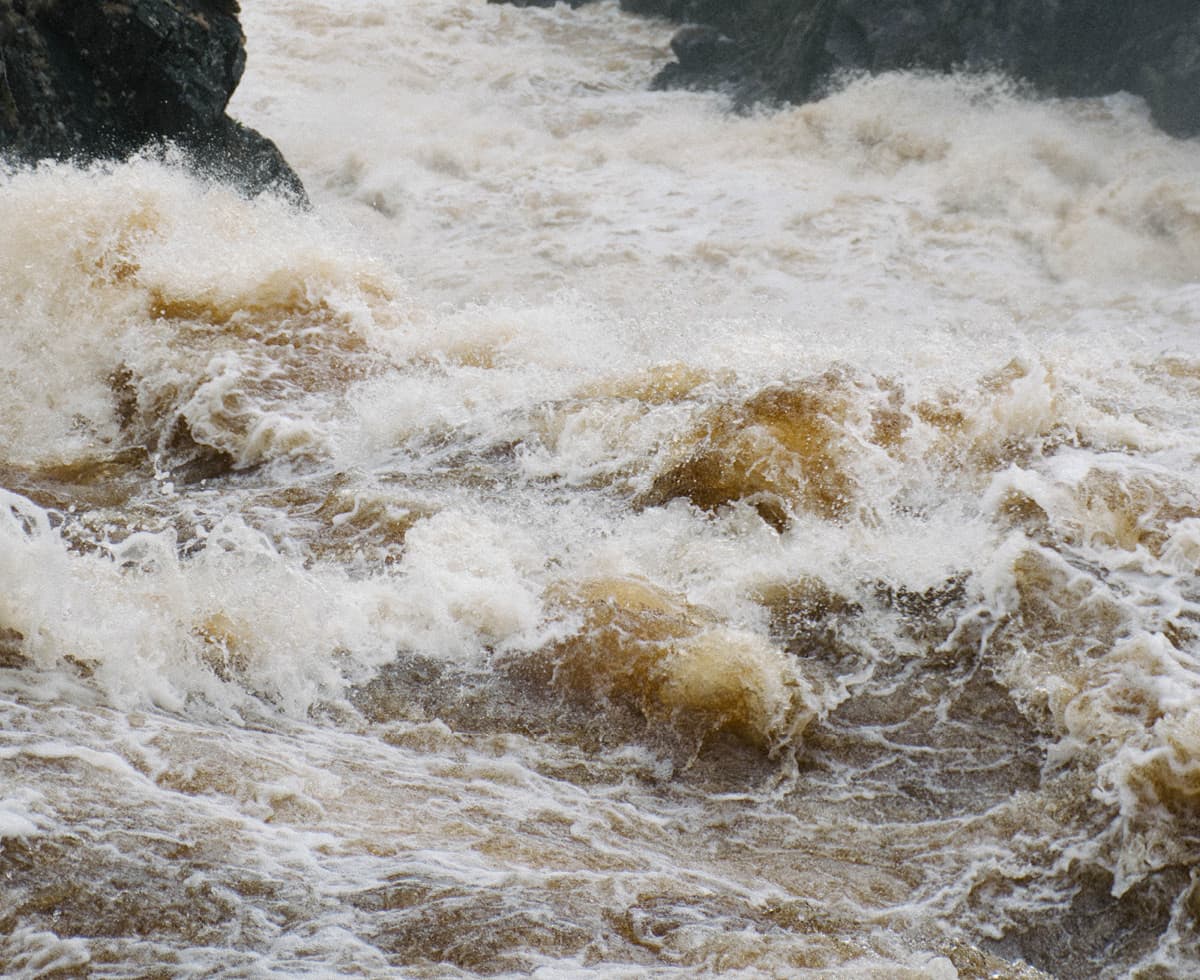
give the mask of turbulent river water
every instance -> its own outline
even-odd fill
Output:
[[[312,211],[206,184],[160,158],[89,169],[55,165],[0,174],[0,969],[12,977],[1139,977],[1200,977],[1200,144],[1162,136],[1136,100],[1041,101],[992,76],[855,79],[811,106],[733,115],[722,95],[647,91],[673,28],[597,5],[526,11],[472,0],[260,0],[243,5],[250,66],[231,110],[276,139],[311,191]]]

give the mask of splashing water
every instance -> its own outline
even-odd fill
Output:
[[[895,75],[852,81],[818,104],[734,116],[720,96],[646,91],[672,28],[622,15],[614,2],[524,11],[470,0],[313,2],[263,2],[244,12],[250,59],[233,111],[277,140],[310,187],[312,213],[200,182],[159,159],[83,169],[57,163],[0,175],[0,340],[0,877],[0,972],[14,976],[1187,977],[1200,971],[1200,287],[1200,148],[1157,133],[1134,100],[1036,101],[998,78]]]

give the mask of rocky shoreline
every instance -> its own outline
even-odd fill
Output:
[[[741,105],[762,101],[801,103],[820,96],[838,75],[913,69],[941,72],[956,70],[1001,71],[1049,95],[1095,97],[1125,90],[1144,99],[1159,127],[1181,138],[1200,134],[1200,7],[1191,0],[989,0],[972,4],[953,0],[621,0],[621,8],[633,14],[662,17],[688,25],[671,44],[677,60],[665,66],[654,81],[657,88],[726,88]],[[491,0],[546,7],[555,0]]]
[[[304,204],[307,200],[303,185],[273,142],[230,117],[225,110],[245,68],[245,48],[235,0],[0,0],[0,156],[20,165],[51,158],[85,162],[123,159],[142,150],[176,146],[193,169],[210,178],[227,182],[252,195],[271,190]]]

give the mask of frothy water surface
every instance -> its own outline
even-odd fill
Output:
[[[201,183],[157,159],[83,170],[56,164],[0,177],[0,340],[0,808],[0,972],[13,976],[1185,977],[1200,974],[1200,341],[1200,148],[1157,133],[1136,101],[1039,101],[992,77],[862,79],[810,106],[732,116],[720,95],[646,92],[672,27],[622,16],[614,3],[525,11],[468,0],[249,4],[249,71],[232,109],[278,141],[311,190],[312,213]]]

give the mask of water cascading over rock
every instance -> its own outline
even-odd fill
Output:
[[[1052,96],[1092,97],[1125,91],[1144,98],[1156,123],[1172,135],[1191,136],[1200,133],[1200,9],[1186,0],[1010,0],[980,4],[940,0],[620,0],[623,11],[706,27],[705,34],[686,27],[671,45],[677,60],[664,67],[654,81],[657,88],[729,88],[741,104],[763,100],[799,103],[819,97],[832,79],[844,74],[913,70],[949,72],[961,69],[1004,72]]]

